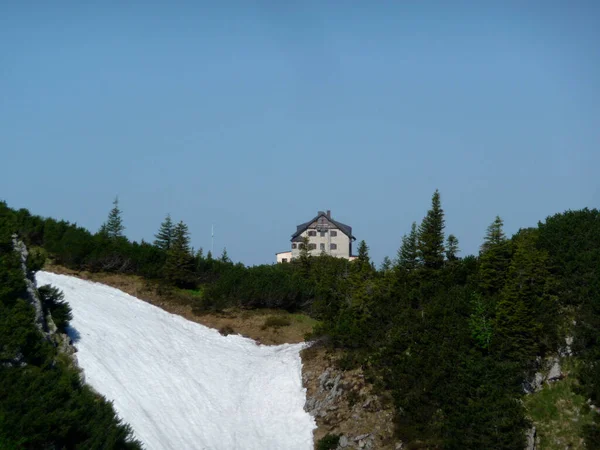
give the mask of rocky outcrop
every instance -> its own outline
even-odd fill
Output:
[[[390,401],[386,401],[381,394],[377,394],[365,378],[362,369],[342,370],[337,367],[336,360],[340,356],[323,348],[309,349],[303,351],[303,382],[307,390],[307,399],[304,407],[315,419],[317,426],[315,433],[315,443],[328,434],[335,434],[340,436],[338,448],[346,450],[357,449],[401,449],[403,445],[393,439],[393,408]]]
[[[26,300],[33,306],[35,313],[35,324],[39,331],[43,334],[44,338],[57,347],[59,351],[70,356],[74,365],[77,366],[76,351],[69,336],[58,331],[51,315],[45,315],[43,305],[38,291],[33,272],[28,269],[27,262],[29,256],[29,252],[23,241],[19,240],[17,235],[12,235],[12,241],[14,250],[18,253],[21,263],[21,267],[26,285],[27,295]],[[17,360],[13,365],[21,364]]]
[[[27,268],[27,260],[29,253],[26,246],[22,241],[18,239],[17,235],[13,235],[12,238],[14,250],[18,253],[21,262],[21,266],[24,276],[27,288],[27,300],[33,307],[35,311],[35,323],[37,328],[47,337],[49,336],[48,324],[43,311],[42,303],[39,297],[33,275]]]
[[[545,383],[551,383],[559,380],[564,377],[562,371],[559,357],[555,356],[547,359],[538,361],[539,370],[535,372],[531,379],[527,380],[523,383],[523,389],[525,393],[529,394],[540,391]]]
[[[537,435],[535,426],[534,426],[526,431],[526,445],[525,450],[536,450],[536,441]]]

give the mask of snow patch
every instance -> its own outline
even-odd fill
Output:
[[[37,272],[38,285],[51,284],[62,290],[73,311],[72,327],[79,365],[84,371],[86,382],[114,403],[114,407],[148,449],[239,449],[248,450],[313,449],[314,419],[303,409],[307,391],[302,387],[300,351],[304,344],[289,344],[278,346],[261,346],[249,339],[234,335],[222,336],[214,330],[169,313],[114,288],[73,277],[44,272]]]

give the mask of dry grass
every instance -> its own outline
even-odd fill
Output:
[[[273,345],[304,342],[304,336],[311,331],[316,321],[303,314],[293,314],[279,310],[267,309],[245,310],[234,308],[228,309],[222,312],[211,312],[198,315],[191,312],[196,298],[195,294],[191,292],[166,290],[157,283],[149,281],[135,275],[104,273],[93,273],[85,271],[75,271],[61,266],[46,264],[44,270],[55,273],[75,276],[79,278],[105,284],[116,288],[174,314],[180,315],[191,321],[219,330],[225,330],[230,334],[239,334],[254,339],[261,344]],[[277,323],[290,323],[284,326],[266,326],[274,317]]]

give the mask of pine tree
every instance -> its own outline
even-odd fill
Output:
[[[419,264],[418,257],[418,240],[417,225],[414,221],[411,226],[411,230],[409,234],[402,237],[402,243],[400,249],[398,250],[397,267],[409,270],[413,270],[417,268]]]
[[[104,235],[109,238],[112,239],[123,237],[123,233],[125,229],[122,218],[122,212],[119,208],[119,204],[118,197],[115,197],[115,200],[113,202],[113,207],[110,212],[107,220],[101,227],[99,233]]]
[[[459,253],[458,240],[453,234],[450,234],[447,239],[446,244],[446,257],[448,261],[454,261],[458,259],[457,253]]]
[[[228,255],[226,248],[224,248],[222,253],[219,259],[220,259],[221,262],[226,263],[230,263],[231,261]]]
[[[187,225],[181,221],[174,227],[173,236],[170,247],[168,251],[164,269],[165,277],[168,281],[179,287],[185,287],[193,284],[194,257],[190,248],[190,239]]]
[[[393,266],[391,259],[387,256],[385,256],[380,267],[380,271],[385,274],[386,273],[390,272],[391,268],[392,270],[392,264]]]
[[[369,248],[364,240],[361,240],[358,247],[358,256],[357,260],[362,263],[366,264],[370,264],[370,258],[368,252]]]
[[[174,231],[174,226],[170,214],[168,214],[164,220],[161,225],[159,230],[155,237],[154,245],[162,250],[167,251],[170,249]]]
[[[500,301],[497,307],[495,329],[497,337],[496,348],[511,359],[524,362],[530,360],[543,346],[548,347],[555,343],[556,335],[556,298],[553,294],[555,281],[549,270],[548,257],[547,253],[536,248],[537,230],[522,230],[515,238],[515,252],[509,267],[507,279],[500,296]]]
[[[512,253],[512,243],[505,236],[503,229],[503,223],[501,218],[497,216],[493,223],[488,226],[485,239],[481,247],[479,277],[481,290],[488,295],[495,295],[502,289],[507,275]]]
[[[440,195],[437,189],[432,196],[432,206],[419,227],[418,236],[418,254],[423,263],[426,268],[434,269],[438,269],[442,267],[444,262],[444,231],[445,225],[443,208],[441,208]]]
[[[500,216],[496,216],[494,222],[488,226],[484,240],[484,242],[481,246],[480,251],[481,255],[492,247],[503,243],[507,240],[503,230],[503,221]]]

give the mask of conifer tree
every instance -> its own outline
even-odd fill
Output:
[[[170,249],[174,231],[174,226],[170,214],[167,215],[161,225],[159,230],[155,237],[154,245],[164,251],[168,251]]]
[[[503,229],[503,223],[501,217],[497,216],[494,222],[488,226],[485,239],[481,247],[479,276],[481,289],[488,295],[493,295],[498,293],[503,287],[509,267],[512,251],[512,244],[505,236]]]
[[[495,220],[488,227],[486,231],[486,235],[480,249],[480,253],[483,254],[492,247],[503,243],[507,240],[503,230],[503,221],[500,216],[496,216]]]
[[[370,264],[370,258],[368,252],[368,247],[365,241],[361,240],[358,247],[358,256],[357,260],[362,263],[366,264]]]
[[[220,259],[221,262],[226,263],[230,263],[231,261],[228,255],[226,248],[224,248],[222,253],[219,259]]]
[[[556,298],[552,295],[554,280],[548,268],[548,253],[536,249],[537,231],[523,230],[516,236],[515,252],[509,267],[507,279],[500,296],[500,301],[497,307],[495,329],[497,337],[496,348],[500,350],[503,355],[518,361],[527,361],[537,354],[541,346],[548,345],[549,341],[554,341],[556,308]]]
[[[190,241],[188,228],[186,224],[181,221],[174,227],[173,236],[170,247],[168,251],[164,269],[166,279],[177,286],[183,287],[192,284],[194,265],[194,258],[190,248]]]
[[[453,234],[450,234],[447,239],[446,244],[446,257],[448,261],[454,261],[458,259],[457,253],[459,253],[458,240]]]
[[[385,256],[380,267],[380,271],[383,273],[388,273],[392,268],[392,264],[393,266],[391,259],[387,256]]]
[[[119,204],[118,197],[115,197],[115,199],[113,202],[113,207],[110,212],[107,220],[101,227],[99,232],[109,238],[112,239],[123,237],[123,233],[125,229],[122,218],[122,212],[119,208]]]
[[[437,189],[432,196],[432,205],[426,216],[419,227],[418,236],[418,254],[423,263],[426,268],[434,269],[438,269],[442,267],[444,262],[444,234],[445,222],[443,209],[441,208],[440,195]]]
[[[411,230],[409,234],[402,237],[402,243],[400,249],[398,250],[397,267],[409,270],[413,270],[417,268],[419,264],[418,257],[418,240],[417,225],[414,221],[411,226]]]

